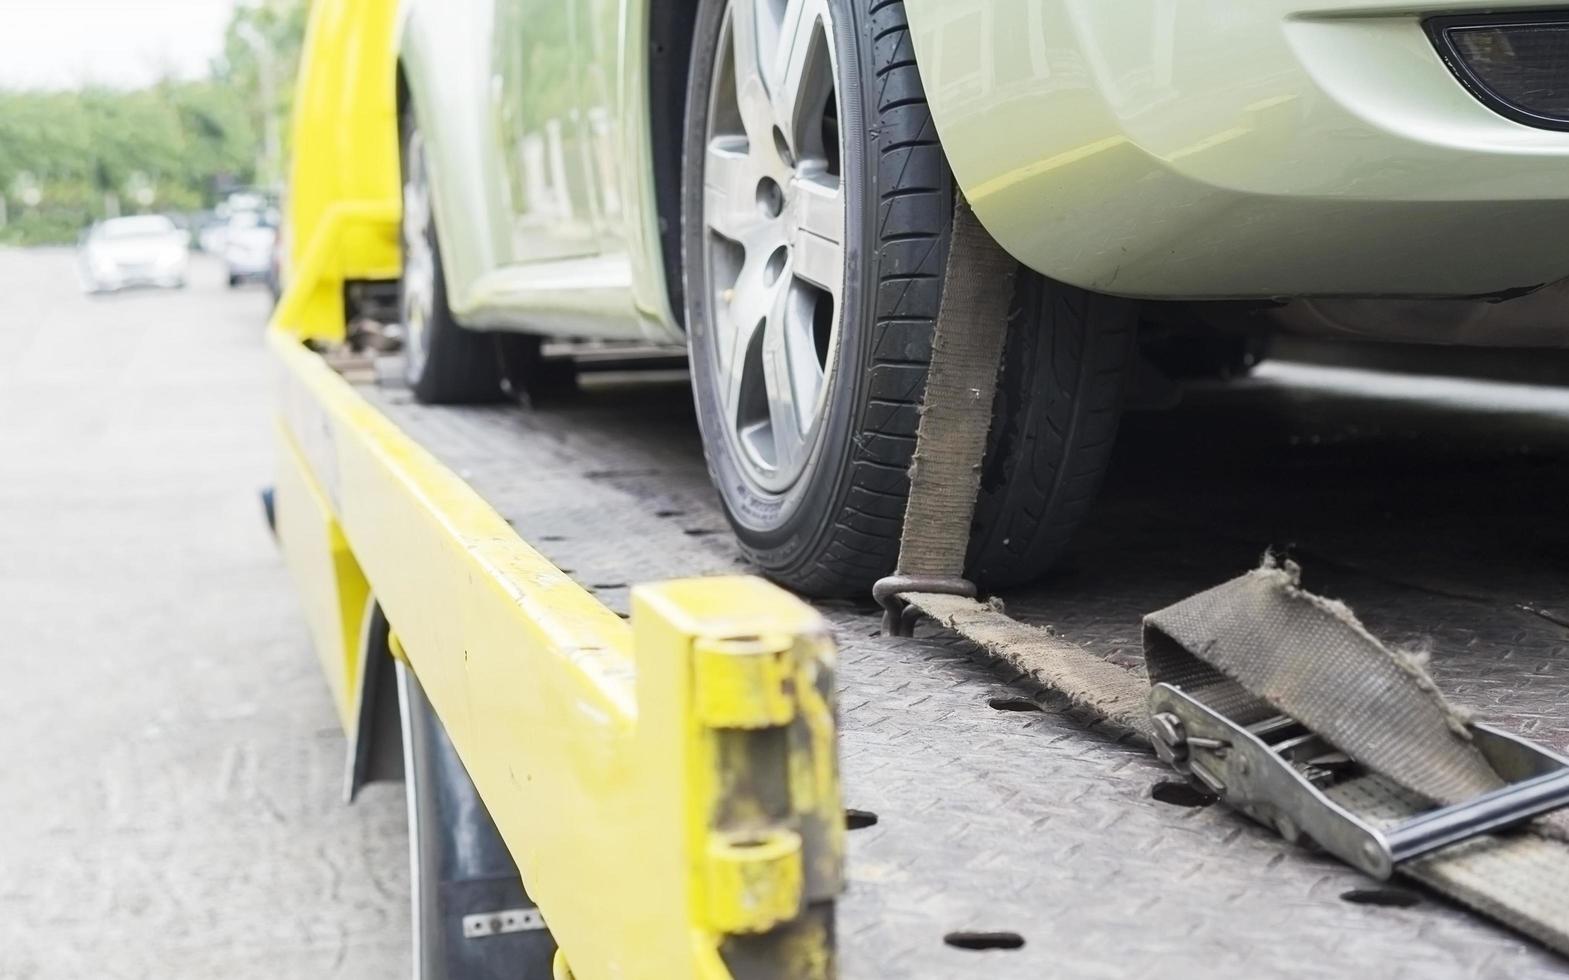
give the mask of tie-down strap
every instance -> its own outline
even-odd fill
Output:
[[[1148,708],[1149,684],[1141,675],[1106,660],[1047,629],[1015,620],[991,604],[962,596],[928,593],[904,593],[903,600],[911,607],[1042,685],[1066,697],[1068,701],[1097,719],[1109,721],[1147,737],[1150,733]]]
[[[1046,629],[1014,621],[993,604],[979,600],[962,574],[1006,330],[1007,305],[1015,263],[996,245],[961,198],[957,205],[911,480],[897,574],[878,583],[888,632],[908,633],[917,614],[924,614],[1092,714],[1147,736],[1166,758],[1249,815],[1271,824],[1289,838],[1313,836],[1328,850],[1375,875],[1397,871],[1569,955],[1569,822],[1560,811],[1508,833],[1486,834],[1557,806],[1569,769],[1562,759],[1511,736],[1473,724],[1446,702],[1416,658],[1384,647],[1344,606],[1300,590],[1294,567],[1266,566],[1152,614],[1144,622],[1149,677],[1118,667]]]
[[[911,490],[906,503],[905,526],[922,528],[922,534],[902,536],[898,561],[899,572],[906,576],[962,576],[1008,325],[1008,312],[1018,263],[994,241],[962,197],[956,203],[938,315],[911,469]]]
[[[1214,731],[1190,731],[1194,749],[1183,748],[1182,768],[1241,810],[1295,839],[1321,834],[1320,845],[1373,874],[1387,874],[1391,861],[1359,860],[1327,844],[1356,826],[1395,843],[1393,869],[1569,956],[1569,822],[1561,809],[1505,834],[1465,832],[1460,842],[1409,858],[1401,854],[1402,828],[1420,828],[1413,817],[1509,793],[1507,784],[1536,772],[1500,772],[1476,746],[1480,736],[1505,747],[1501,769],[1522,768],[1521,757],[1540,758],[1544,772],[1565,760],[1470,722],[1442,696],[1417,658],[1382,645],[1343,605],[1300,589],[1295,566],[1267,565],[1154,613],[1145,619],[1145,649],[1150,678],[1115,665],[1044,628],[1018,622],[986,602],[960,596],[920,593],[904,595],[909,605],[1093,715],[1131,729],[1161,745],[1161,731],[1151,722],[1150,703],[1161,709],[1163,692],[1173,686],[1228,723],[1221,734],[1235,741],[1236,730],[1275,730],[1295,744],[1322,740],[1301,769],[1316,777],[1331,776],[1319,786],[1328,808],[1307,793],[1287,796],[1271,809],[1269,787],[1215,779],[1227,768],[1200,761],[1216,752]],[[1562,803],[1566,782],[1560,779],[1555,798]],[[1286,763],[1273,756],[1260,768]]]
[[[906,613],[913,593],[974,597],[976,587],[962,577],[1008,326],[1008,310],[1018,263],[992,239],[961,195],[956,202],[941,297],[913,458],[896,574],[877,582],[873,594],[884,607],[884,630],[890,634],[907,636],[914,617]]]

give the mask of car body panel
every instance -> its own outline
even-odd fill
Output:
[[[492,6],[490,2],[466,3],[405,3],[400,11],[398,62],[407,89],[405,110],[415,113],[425,137],[430,189],[450,301],[455,312],[466,313],[471,307],[472,284],[488,271],[511,263],[509,209],[499,197],[504,184],[504,170],[491,112],[492,80],[489,64]]]
[[[583,113],[586,159],[600,251],[608,255],[628,254],[626,183],[628,175],[641,172],[642,157],[625,158],[627,124],[638,116],[638,106],[629,102],[623,89],[623,19],[644,5],[624,0],[579,0],[575,65],[578,75],[580,105]]]
[[[1569,210],[1569,134],[1527,127],[1494,114],[1459,85],[1422,29],[1422,16],[1476,8],[1469,0],[1355,3],[1344,0],[1121,0],[906,0],[915,51],[940,135],[960,186],[1003,247],[1043,274],[1097,291],[1161,299],[1271,299],[1283,297],[1454,298],[1517,292],[1569,277],[1569,262],[1555,246]],[[460,4],[405,0],[397,50],[411,101],[431,135],[433,186],[451,304],[465,325],[599,338],[681,342],[660,246],[661,221],[653,179],[648,34],[660,0],[489,0]]]
[[[508,249],[500,258],[502,267],[594,255],[599,247],[589,179],[584,127],[580,115],[580,72],[577,53],[579,3],[556,0],[493,0],[495,23],[488,42],[491,60],[490,104],[482,108],[482,138],[497,140],[502,184],[487,187],[508,220]],[[457,165],[456,155],[448,153],[445,161]]]
[[[1252,298],[1297,295],[1422,296],[1481,295],[1537,285],[1569,276],[1569,257],[1557,246],[1569,208],[1569,134],[1530,128],[1498,116],[1467,93],[1439,57],[1420,25],[1424,14],[1477,8],[1462,0],[1409,3],[1351,3],[1344,0],[1117,0],[906,0],[917,56],[937,127],[959,183],[990,231],[1008,250],[1041,273],[1088,288],[1125,295],[1164,298]]]
[[[1569,330],[1565,329],[1563,312],[1569,304],[1569,278],[1505,301],[1437,299],[1394,299],[1316,298],[1300,299],[1250,312],[1248,324],[1217,308],[1239,304],[1201,304],[1206,320],[1256,329],[1263,323],[1272,331],[1318,337],[1446,345],[1464,347],[1569,348]]]
[[[595,338],[681,343],[666,292],[649,158],[647,63],[641,30],[622,28],[647,22],[647,0],[492,0],[452,5],[430,0],[408,0],[401,9],[398,52],[408,97],[427,137],[431,184],[450,306],[461,323],[474,328],[519,330]]]
[[[684,333],[668,294],[665,263],[660,241],[661,217],[653,172],[649,44],[651,18],[657,6],[670,6],[670,0],[587,0],[587,76],[583,90],[589,126],[604,134],[595,138],[596,158],[603,162],[601,192],[603,223],[601,237],[602,253],[607,259],[624,264],[631,307],[644,340],[685,345]],[[665,139],[680,140],[680,131],[662,134]],[[679,223],[679,215],[671,214],[662,219]]]

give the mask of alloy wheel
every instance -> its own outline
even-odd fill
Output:
[[[400,313],[404,331],[405,375],[410,378],[419,377],[428,353],[429,323],[434,311],[435,291],[435,257],[430,225],[432,220],[424,141],[417,128],[409,134],[405,158],[405,174],[402,195],[403,214],[402,220],[403,267],[400,294]]]
[[[799,478],[819,429],[837,356],[845,267],[844,227],[846,214],[832,21],[827,0],[733,0],[724,20],[711,86],[703,168],[704,260],[718,404],[746,477],[767,492],[782,493]]]

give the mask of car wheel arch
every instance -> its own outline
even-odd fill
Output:
[[[698,0],[649,0],[646,35],[648,74],[647,80],[649,135],[658,226],[658,238],[668,307],[679,326],[684,327],[684,280],[682,268],[682,216],[681,201],[686,102]]]

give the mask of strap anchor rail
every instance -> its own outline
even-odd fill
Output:
[[[975,600],[978,593],[977,586],[962,577],[952,576],[895,574],[878,580],[873,587],[873,597],[883,609],[882,629],[885,634],[898,637],[912,636],[914,626],[921,613],[920,609],[907,601],[904,596],[914,593],[954,596]]]

